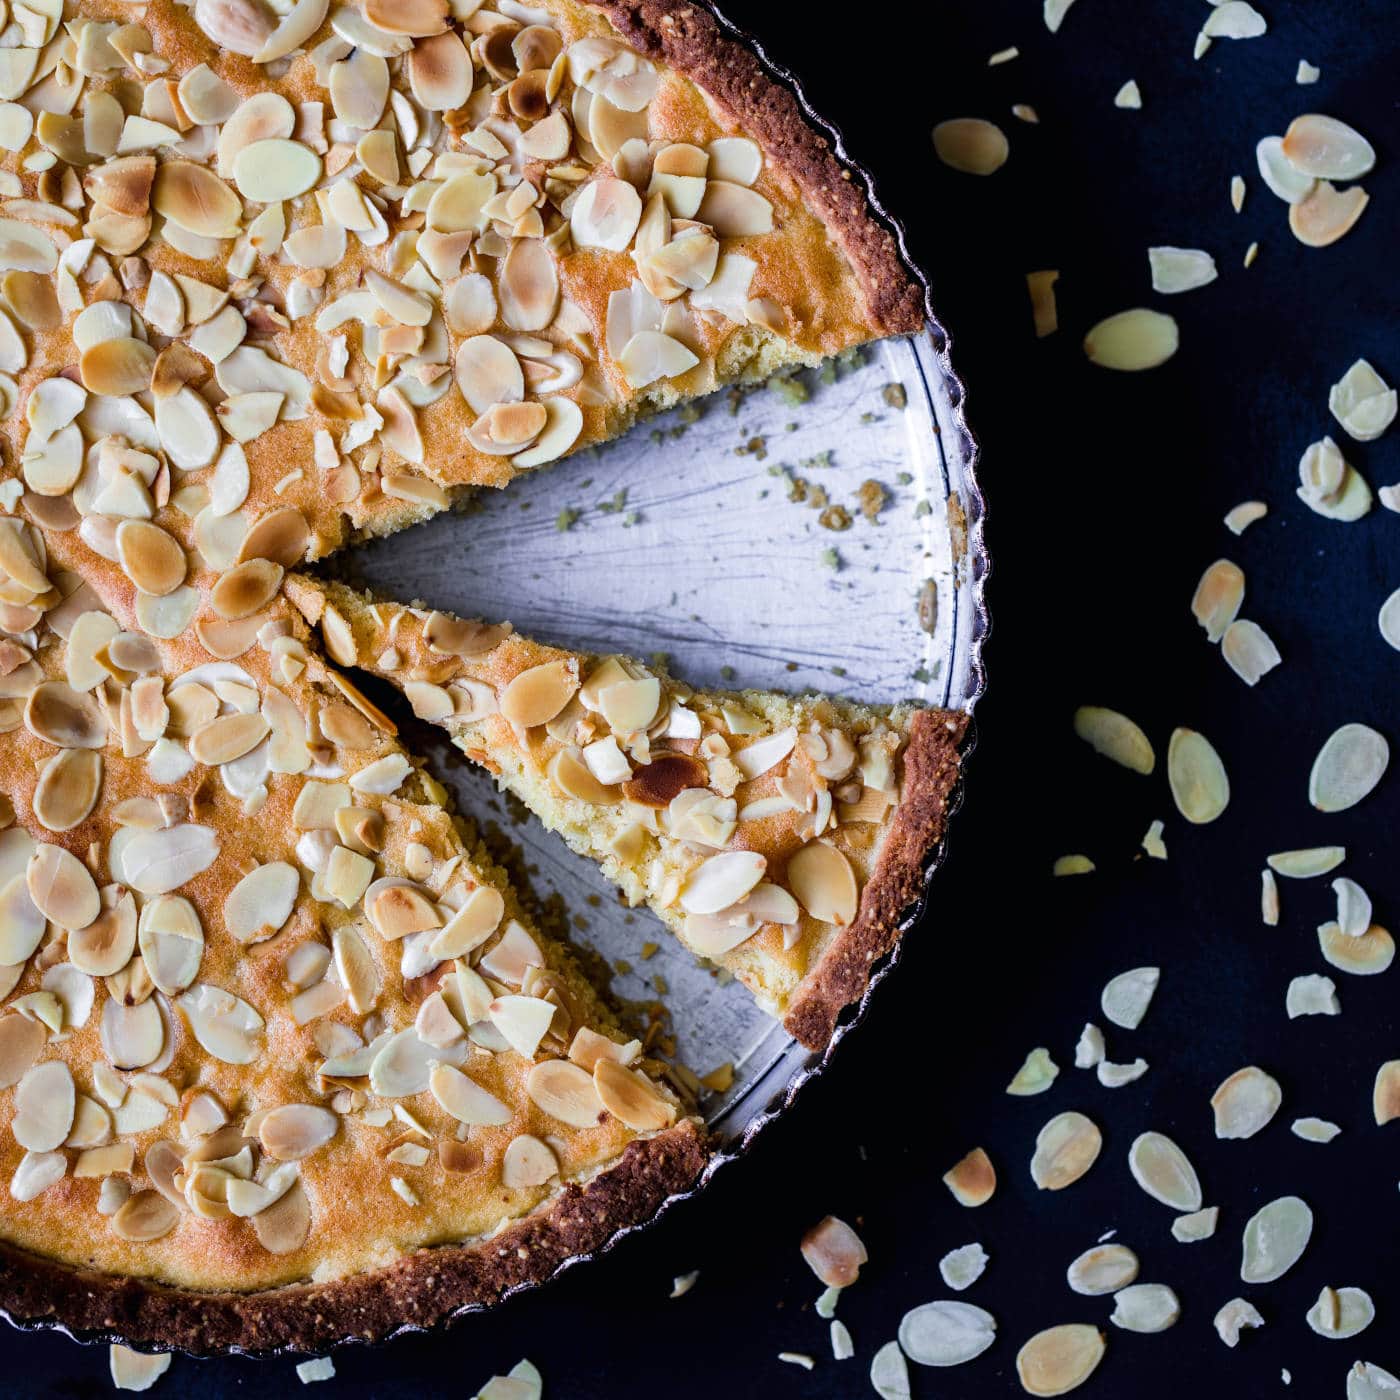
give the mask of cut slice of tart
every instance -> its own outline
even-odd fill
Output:
[[[0,518],[0,754],[0,1306],[15,1315],[182,1349],[316,1347],[427,1323],[552,1273],[564,1258],[595,1247],[693,1181],[707,1157],[699,1125],[594,992],[568,950],[535,927],[503,873],[395,740],[393,725],[310,645],[305,623],[280,593],[281,566],[259,559],[220,574],[191,572],[171,537],[145,521],[118,527],[119,563],[98,558],[75,538]],[[181,590],[197,598],[191,626]]]
[[[588,655],[531,641],[504,624],[491,625],[377,600],[338,584],[296,574],[287,583],[288,595],[316,626],[332,659],[382,676],[401,689],[418,715],[445,727],[457,745],[578,851],[597,861],[633,905],[647,903],[691,950],[733,972],[799,1041],[816,1050],[828,1044],[841,1009],[864,992],[874,962],[896,944],[902,917],[920,888],[927,856],[942,834],[967,716],[905,705],[874,706],[818,695],[698,690],[627,657]]]
[[[923,323],[923,294],[853,178],[786,89],[694,3],[452,3],[445,0],[301,0],[292,7],[255,0],[152,1],[116,25],[105,6],[83,3],[60,31],[60,6],[38,7],[3,93],[41,113],[3,179],[6,204],[0,223],[0,397],[34,518],[84,531],[101,552],[113,516],[154,520],[219,569],[274,548],[283,563],[321,556],[357,533],[381,534],[445,508],[459,487],[493,485],[623,431],[641,414],[736,381],[751,381]]]

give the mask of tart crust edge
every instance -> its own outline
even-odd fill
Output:
[[[320,1284],[297,1284],[251,1293],[199,1293],[132,1278],[85,1271],[0,1244],[0,1307],[15,1323],[59,1326],[83,1340],[118,1340],[137,1347],[197,1354],[227,1353],[316,1352],[348,1341],[380,1341],[402,1328],[424,1329],[465,1308],[497,1302],[507,1291],[548,1280],[569,1258],[603,1247],[618,1230],[651,1219],[669,1197],[692,1186],[710,1158],[705,1129],[696,1119],[685,1119],[653,1137],[633,1140],[612,1165],[582,1186],[571,1183],[541,1208],[484,1241],[419,1249],[388,1266]]]

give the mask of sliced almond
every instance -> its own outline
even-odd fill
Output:
[[[311,1104],[285,1104],[272,1109],[259,1118],[258,1135],[264,1152],[275,1160],[285,1162],[301,1161],[334,1139],[339,1127],[339,1117],[327,1109]]]
[[[1236,618],[1245,595],[1245,576],[1239,566],[1226,559],[1220,559],[1211,565],[1202,576],[1192,600],[1191,609],[1194,617],[1206,632],[1209,642],[1219,642]]]
[[[1174,801],[1181,814],[1193,824],[1204,824],[1216,820],[1228,805],[1230,793],[1228,778],[1218,754],[1204,736],[1190,729],[1178,728],[1172,733],[1168,753],[1168,778]]]
[[[1122,371],[1140,371],[1160,366],[1175,354],[1179,346],[1179,333],[1176,321],[1171,316],[1145,308],[1134,308],[1106,318],[1095,325],[1084,338],[1084,351],[1091,362],[1102,367]]]
[[[1090,1296],[1111,1294],[1131,1284],[1138,1277],[1139,1259],[1132,1250],[1120,1244],[1104,1244],[1092,1248],[1077,1257],[1068,1268],[1067,1279],[1070,1288],[1077,1293]]]
[[[1248,620],[1237,619],[1229,625],[1221,641],[1222,655],[1231,668],[1247,685],[1254,686],[1265,675],[1281,663],[1282,658],[1274,642],[1258,624]]]
[[[1106,1347],[1104,1336],[1094,1327],[1083,1324],[1063,1324],[1036,1333],[1018,1352],[1016,1360],[1017,1372],[1024,1390],[1034,1396],[1058,1396],[1075,1389],[1086,1381],[1102,1360]]]
[[[1302,1255],[1310,1239],[1313,1227],[1313,1213],[1303,1200],[1295,1196],[1284,1196],[1271,1202],[1255,1213],[1247,1223],[1243,1239],[1241,1277],[1245,1282],[1254,1284],[1272,1282],[1289,1270]]]
[[[601,1058],[595,1062],[593,1073],[594,1087],[604,1108],[635,1132],[657,1132],[674,1122],[676,1114],[673,1105],[663,1098],[641,1074],[607,1058]]]
[[[954,118],[939,123],[933,128],[932,137],[935,152],[942,163],[959,172],[983,176],[993,174],[1005,164],[1009,156],[1009,143],[1004,132],[992,122],[977,118]]]
[[[800,1247],[804,1259],[820,1281],[828,1288],[844,1288],[855,1282],[863,1265],[868,1261],[868,1253],[859,1236],[847,1223],[835,1216],[826,1216],[802,1235]]]
[[[1248,1066],[1231,1075],[1219,1085],[1211,1099],[1215,1123],[1215,1136],[1220,1139],[1242,1139],[1252,1137],[1268,1125],[1282,1105],[1282,1092],[1277,1080],[1256,1066]]]
[[[1155,755],[1152,745],[1140,727],[1128,717],[1116,711],[1096,706],[1081,706],[1074,713],[1074,732],[1098,753],[1135,772],[1146,775],[1155,769]]]
[[[1202,1194],[1198,1176],[1186,1155],[1172,1140],[1157,1132],[1146,1132],[1136,1138],[1130,1148],[1129,1165],[1134,1179],[1142,1189],[1154,1198],[1180,1212],[1192,1212],[1202,1208]]]
[[[1289,209],[1289,227],[1299,241],[1309,247],[1326,247],[1342,238],[1354,226],[1369,203],[1369,195],[1358,185],[1339,192],[1329,181],[1319,181],[1308,195]]]
[[[1339,812],[1354,806],[1372,792],[1389,766],[1389,745],[1384,736],[1367,725],[1352,723],[1339,727],[1326,741],[1315,759],[1309,778],[1309,802],[1322,812]]]
[[[572,1127],[586,1129],[595,1127],[604,1111],[592,1078],[585,1070],[567,1060],[551,1059],[535,1064],[527,1077],[526,1090],[533,1103],[545,1113]]]
[[[943,1175],[942,1179],[959,1203],[968,1207],[978,1207],[991,1200],[996,1188],[996,1172],[984,1149],[974,1148]]]
[[[1344,122],[1321,114],[1309,113],[1297,117],[1290,125],[1281,143],[1282,152],[1293,167],[1304,174],[1322,179],[1352,181],[1368,173],[1375,165],[1375,150],[1360,133]]]
[[[899,1343],[905,1354],[916,1363],[927,1366],[948,1367],[965,1363],[984,1353],[996,1341],[996,1323],[994,1317],[983,1309],[961,1302],[940,1300],[917,1307],[904,1315],[899,1326]]]
[[[1330,922],[1320,926],[1318,931],[1320,948],[1324,959],[1332,966],[1356,975],[1372,975],[1385,971],[1395,959],[1395,943],[1388,930],[1378,924],[1372,924],[1360,935],[1346,934],[1336,922]]]
[[[1036,1148],[1031,1164],[1031,1177],[1041,1190],[1061,1190],[1079,1180],[1093,1165],[1102,1149],[1102,1136],[1096,1125],[1083,1114],[1069,1110],[1054,1117],[1042,1128],[1036,1139]]]
[[[1114,1307],[1110,1320],[1114,1325],[1131,1332],[1149,1334],[1162,1332],[1174,1325],[1180,1316],[1180,1304],[1175,1291],[1163,1284],[1149,1283],[1131,1285],[1114,1294]]]

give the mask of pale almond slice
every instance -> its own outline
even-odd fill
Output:
[[[1315,178],[1301,171],[1289,161],[1283,149],[1283,138],[1276,136],[1262,138],[1256,145],[1256,164],[1262,179],[1271,192],[1290,205],[1296,204],[1308,197],[1315,187]]]
[[[902,1318],[899,1329],[899,1344],[908,1358],[921,1365],[941,1368],[964,1364],[985,1352],[996,1341],[996,1323],[994,1317],[983,1309],[967,1303],[940,1300],[914,1308]]]
[[[725,239],[764,235],[771,232],[774,225],[772,204],[762,195],[746,186],[711,177],[707,182],[696,215],[699,221],[710,226],[717,238]]]
[[[1104,1060],[1106,1051],[1105,1039],[1102,1030],[1092,1023],[1086,1023],[1077,1042],[1075,1052],[1075,1067],[1083,1069],[1094,1068]]]
[[[1236,536],[1242,535],[1249,526],[1264,518],[1268,512],[1268,506],[1262,501],[1245,501],[1232,508],[1224,518],[1225,526]]]
[[[582,249],[599,249],[621,252],[628,248],[638,227],[642,213],[642,198],[630,183],[605,174],[585,186],[576,199],[570,212],[570,226],[575,244]]]
[[[1346,848],[1339,846],[1307,848],[1275,853],[1267,857],[1268,867],[1280,875],[1290,878],[1313,878],[1329,873],[1340,865],[1346,858]]]
[[[1339,727],[1326,741],[1315,759],[1309,778],[1309,802],[1322,812],[1339,812],[1354,806],[1372,792],[1385,773],[1389,760],[1389,744],[1383,735],[1365,724],[1351,723]]]
[[[203,983],[195,984],[175,1000],[183,1011],[198,1042],[214,1058],[225,1063],[239,1065],[252,1063],[262,1051],[264,1021],[256,1010],[245,1001],[222,989]]]
[[[979,1147],[970,1151],[942,1176],[942,1180],[959,1203],[967,1207],[974,1208],[983,1205],[991,1199],[996,1190],[996,1172],[985,1150]]]
[[[222,910],[225,928],[237,942],[246,945],[262,942],[276,935],[291,916],[300,888],[300,876],[295,867],[285,862],[271,862],[256,867],[241,879],[226,896]]]
[[[1270,671],[1281,664],[1281,656],[1274,642],[1258,624],[1244,619],[1237,619],[1230,624],[1221,640],[1222,655],[1232,670],[1251,688]]]
[[[1137,1029],[1145,1015],[1160,981],[1160,969],[1155,967],[1142,967],[1119,974],[1105,986],[1101,995],[1101,1007],[1106,1017],[1114,1024],[1127,1029]]]
[[[1313,1331],[1332,1340],[1344,1340],[1355,1336],[1366,1329],[1375,1319],[1375,1304],[1366,1290],[1354,1287],[1331,1288],[1324,1286],[1318,1298],[1306,1315],[1306,1321]]]
[[[118,1390],[141,1392],[148,1390],[164,1375],[171,1365],[172,1357],[170,1353],[147,1354],[138,1352],[119,1344],[111,1344],[109,1348],[109,1369],[114,1388]]]
[[[1211,11],[1201,30],[1201,39],[1207,43],[1216,38],[1226,38],[1234,40],[1259,37],[1267,32],[1267,23],[1264,17],[1244,0],[1224,0]],[[1197,58],[1204,52],[1198,39]]]
[[[1368,173],[1375,165],[1375,150],[1360,133],[1346,123],[1323,114],[1310,113],[1294,118],[1281,142],[1282,152],[1294,168],[1309,176],[1331,180],[1352,181]]]
[[[1358,359],[1329,391],[1329,410],[1351,437],[1359,441],[1371,441],[1381,436],[1395,419],[1400,408],[1400,399],[1396,390],[1387,385],[1366,359]]]
[[[592,1078],[585,1070],[567,1060],[552,1059],[543,1061],[533,1066],[526,1080],[526,1091],[532,1102],[545,1113],[572,1127],[583,1129],[595,1127],[604,1111]]]
[[[1108,1088],[1118,1088],[1137,1081],[1148,1071],[1148,1063],[1139,1057],[1130,1063],[1123,1064],[1113,1063],[1106,1060],[1100,1061],[1096,1067],[1096,1076],[1100,1084]]]
[[[1311,247],[1326,247],[1341,239],[1354,226],[1369,203],[1369,195],[1358,185],[1339,192],[1329,181],[1319,181],[1304,199],[1289,208],[1289,227],[1299,242]]]
[[[1143,106],[1141,91],[1138,83],[1134,80],[1127,80],[1120,88],[1114,96],[1113,103],[1116,108],[1123,110],[1140,110]],[[1186,290],[1182,287],[1173,290]]]
[[[693,869],[681,890],[679,901],[681,908],[690,914],[716,914],[739,901],[759,883],[766,869],[767,861],[763,853],[748,851],[726,851],[708,858]]]
[[[1130,1147],[1129,1166],[1134,1179],[1141,1188],[1155,1199],[1180,1212],[1192,1212],[1202,1208],[1202,1194],[1198,1176],[1186,1155],[1173,1141],[1161,1133],[1150,1131],[1138,1136]]]
[[[1400,1060],[1391,1060],[1382,1065],[1377,1073],[1373,1089],[1373,1111],[1377,1126],[1383,1125],[1400,1117]]]
[[[264,1152],[276,1161],[291,1162],[303,1160],[333,1139],[338,1131],[340,1120],[336,1114],[320,1106],[309,1104],[285,1104],[272,1109],[259,1118],[258,1137]]]
[[[682,342],[659,331],[643,330],[632,336],[624,346],[618,358],[618,364],[632,389],[640,389],[661,379],[673,378],[686,372],[699,363],[698,357]]]
[[[1017,1354],[1016,1367],[1023,1389],[1030,1395],[1044,1397],[1063,1395],[1081,1386],[1093,1373],[1103,1358],[1106,1348],[1105,1338],[1097,1328],[1083,1324],[1063,1324],[1039,1332],[1027,1341]]]
[[[1340,1134],[1341,1128],[1335,1123],[1315,1117],[1303,1117],[1293,1121],[1290,1128],[1294,1135],[1305,1141],[1324,1144],[1331,1141]]]
[[[1191,605],[1192,614],[1206,632],[1209,642],[1219,642],[1236,618],[1245,595],[1245,575],[1238,565],[1227,559],[1219,559],[1205,570],[1197,586]]]
[[[1223,1305],[1214,1318],[1214,1327],[1222,1341],[1232,1349],[1238,1344],[1242,1330],[1246,1328],[1258,1328],[1264,1326],[1264,1319],[1253,1304],[1242,1298],[1235,1298]]]
[[[579,683],[576,663],[567,658],[535,666],[517,674],[505,688],[500,697],[500,711],[503,717],[522,728],[529,728],[544,724],[555,718],[578,690]]]
[[[491,335],[477,335],[464,340],[458,349],[455,361],[455,377],[463,397],[478,416],[498,404],[519,402],[524,396],[524,380],[519,361],[512,350],[500,340]]]
[[[539,1138],[522,1133],[511,1140],[502,1158],[501,1171],[502,1184],[508,1189],[525,1190],[546,1184],[559,1173],[559,1162],[550,1147]]]
[[[1100,1296],[1114,1293],[1132,1283],[1138,1275],[1139,1261],[1135,1253],[1126,1246],[1114,1243],[1095,1246],[1078,1256],[1070,1265],[1067,1272],[1067,1282],[1074,1292],[1089,1296]]]
[[[112,1228],[123,1239],[136,1243],[147,1243],[161,1238],[174,1229],[180,1220],[180,1211],[156,1190],[143,1190],[134,1193],[112,1218]]]
[[[1168,753],[1168,777],[1173,798],[1178,809],[1185,818],[1194,824],[1206,824],[1214,821],[1223,813],[1229,801],[1230,792],[1227,774],[1218,753],[1204,736],[1190,729],[1177,728],[1171,736]]]
[[[71,930],[68,941],[68,956],[79,970],[92,977],[110,977],[121,971],[131,959],[137,940],[137,915],[135,902],[130,893],[122,890],[120,886],[109,886],[102,896],[102,910],[88,925]]]
[[[1037,1047],[1030,1052],[1005,1091],[1012,1096],[1033,1096],[1047,1091],[1052,1085],[1060,1071],[1045,1047]]]
[[[635,1132],[657,1132],[675,1121],[675,1108],[657,1093],[643,1075],[608,1058],[601,1058],[594,1063],[593,1082],[600,1101],[605,1109]]]
[[[793,894],[812,918],[845,927],[855,919],[859,901],[859,892],[855,873],[847,857],[826,841],[812,841],[795,853],[788,860],[786,875]],[[690,912],[717,912],[712,910],[693,910]]]
[[[1087,1173],[1097,1159],[1102,1147],[1102,1136],[1096,1125],[1083,1114],[1069,1110],[1054,1117],[1039,1132],[1030,1168],[1033,1181],[1041,1190],[1061,1190],[1077,1181]]]
[[[1146,308],[1134,308],[1108,317],[1096,324],[1084,338],[1084,352],[1091,362],[1105,368],[1121,371],[1140,371],[1158,367],[1172,357],[1180,346],[1177,322],[1171,316]]]
[[[1074,730],[1077,736],[1090,745],[1096,752],[1137,773],[1145,775],[1151,774],[1155,767],[1155,755],[1152,745],[1140,727],[1128,717],[1114,710],[1096,706],[1081,706],[1074,713]]]
[[[1284,1196],[1270,1202],[1253,1215],[1246,1225],[1243,1240],[1241,1277],[1245,1282],[1254,1284],[1272,1282],[1288,1271],[1300,1258],[1310,1239],[1313,1227],[1313,1212],[1298,1196]]]
[[[309,1200],[299,1180],[296,1180],[276,1202],[251,1218],[261,1248],[275,1255],[291,1254],[302,1247],[310,1231],[311,1213]]]
[[[1056,33],[1075,0],[1043,0],[1042,12],[1045,25],[1049,32]]]
[[[1320,925],[1318,932],[1320,948],[1325,961],[1343,971],[1358,975],[1373,975],[1387,970],[1395,958],[1395,943],[1389,932],[1379,924],[1372,924],[1360,935],[1348,935],[1335,921]]]
[[[1173,1238],[1179,1242],[1185,1243],[1198,1242],[1214,1236],[1218,1223],[1219,1207],[1211,1207],[1180,1216],[1174,1220],[1171,1227]]]
[[[1301,1016],[1318,1014],[1335,1015],[1341,1013],[1334,982],[1329,977],[1313,974],[1292,978],[1286,991],[1286,1011],[1290,1020]]]
[[[939,1261],[939,1272],[945,1284],[956,1291],[964,1291],[979,1279],[985,1271],[990,1258],[981,1243],[972,1243],[946,1253]]]
[[[1174,1291],[1166,1285],[1154,1283],[1128,1285],[1114,1295],[1114,1308],[1109,1321],[1123,1330],[1145,1334],[1159,1333],[1173,1326],[1180,1318],[1180,1303]]]
[[[1147,249],[1153,290],[1165,294],[1175,294],[1199,288],[1215,281],[1218,275],[1214,259],[1204,250],[1168,246],[1160,246]]]
[[[26,866],[26,880],[30,899],[42,915],[65,928],[78,931],[90,924],[98,917],[101,907],[97,886],[87,868],[70,852],[57,844],[40,843],[30,857]]]
[[[67,1138],[73,1123],[76,1100],[76,1092],[70,1068],[63,1060],[48,1060],[27,1070],[16,1086],[11,1131],[17,1143],[30,1152],[45,1153],[57,1149]]]
[[[1372,901],[1364,889],[1354,881],[1343,876],[1333,881],[1331,887],[1337,899],[1337,924],[1341,932],[1352,937],[1359,937],[1366,933],[1371,926],[1373,909]]]
[[[1252,1137],[1268,1125],[1282,1105],[1282,1089],[1274,1078],[1256,1066],[1247,1066],[1225,1079],[1212,1095],[1211,1104],[1214,1114],[1215,1134],[1218,1139],[1243,1139]]]
[[[978,118],[954,118],[939,123],[933,128],[932,137],[935,152],[942,163],[959,172],[984,176],[993,174],[1005,164],[1009,156],[1009,143],[1004,132],[992,122]]]

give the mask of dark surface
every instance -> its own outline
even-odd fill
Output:
[[[963,1298],[995,1313],[1000,1339],[984,1357],[952,1372],[912,1368],[915,1400],[1015,1395],[1014,1353],[1041,1326],[1096,1321],[1110,1332],[1108,1356],[1084,1396],[1342,1396],[1345,1370],[1360,1357],[1400,1370],[1400,1290],[1395,1273],[1400,1127],[1371,1123],[1374,1070],[1400,1051],[1394,979],[1349,977],[1322,964],[1313,930],[1333,909],[1326,881],[1285,884],[1282,926],[1259,924],[1258,871],[1269,850],[1340,841],[1383,923],[1400,917],[1395,855],[1400,776],[1350,813],[1324,818],[1307,806],[1306,777],[1317,746],[1342,721],[1367,720],[1400,742],[1394,707],[1400,657],[1380,640],[1375,612],[1400,579],[1400,519],[1381,510],[1350,526],[1315,517],[1293,495],[1300,450],[1329,431],[1375,487],[1400,479],[1400,426],[1374,445],[1349,444],[1326,411],[1327,389],[1359,354],[1400,379],[1395,276],[1400,20],[1392,0],[1265,1],[1270,34],[1190,57],[1205,5],[1185,0],[1080,0],[1057,37],[1045,32],[1034,0],[994,0],[834,17],[735,0],[728,7],[804,78],[813,105],[844,125],[852,152],[872,165],[932,274],[983,449],[995,625],[978,749],[929,922],[828,1075],[704,1196],[598,1265],[439,1337],[338,1354],[333,1395],[462,1395],[529,1355],[553,1397],[868,1396],[867,1365],[909,1306],[949,1295],[936,1270],[944,1251],[980,1239],[993,1261]],[[1352,120],[1379,149],[1370,208],[1353,234],[1331,250],[1304,250],[1253,169],[1253,142],[1310,108]],[[1064,1267],[1108,1229],[1140,1253],[1143,1279],[1175,1286],[1184,1314],[1171,1333],[1141,1338],[1107,1326],[1110,1302],[1070,1294]],[[1272,633],[1286,660],[1252,693],[1226,669],[1187,611],[1199,571],[1224,554],[1248,573],[1245,613]],[[1146,1079],[1112,1092],[1072,1065],[1073,1044],[1109,975],[1155,962],[1163,982],[1143,1027],[1109,1035],[1112,1058],[1149,1060]],[[1126,1171],[1127,1144],[1147,1127],[1173,1135],[1194,1159],[1221,1226],[1211,1242],[1180,1246],[1169,1235],[1173,1212],[1141,1194]],[[827,1211],[859,1223],[872,1260],[840,1305],[858,1357],[835,1364],[796,1242]],[[1163,370],[1116,376],[1085,363],[1079,337],[1098,317],[1139,303],[1169,308],[1181,322],[1183,351]],[[1287,1192],[1310,1200],[1318,1223],[1305,1258],[1280,1282],[1250,1289],[1238,1281],[1240,1230],[1254,1209]],[[1191,829],[1174,813],[1161,768],[1174,725],[1208,733],[1229,767],[1234,800],[1216,825]],[[71,1397],[106,1391],[106,1350],[5,1333],[5,1393]],[[1026,1171],[1036,1131],[1066,1108],[1088,1112],[1104,1129],[1104,1155],[1084,1180],[1055,1196],[1037,1193]],[[1221,1078],[1253,1062],[1277,1075],[1286,1099],[1277,1120],[1252,1142],[1215,1142],[1207,1099]],[[1159,774],[1144,780],[1097,759],[1069,733],[1074,705],[1120,706],[1145,726],[1159,750]],[[989,181],[954,174],[934,162],[927,131],[940,117],[992,116],[1011,136],[1011,162]],[[299,1393],[291,1362],[176,1362],[157,1394]],[[1365,1286],[1377,1300],[1378,1322],[1350,1343],[1317,1338],[1302,1319],[1322,1284]],[[1158,242],[1211,249],[1222,273],[1213,286],[1168,300],[1150,293],[1145,249]],[[938,1176],[971,1145],[984,1144],[1001,1173],[997,1197],[978,1212],[956,1205]],[[1338,981],[1343,1016],[1287,1022],[1282,1001],[1291,976],[1318,970]],[[1034,340],[1022,274],[1059,268],[1060,334]],[[1002,1092],[1027,1050],[1048,1045],[1063,1073],[1043,1097],[1012,1100]],[[1219,1305],[1243,1292],[1269,1322],[1228,1352],[1210,1326]],[[1237,541],[1219,522],[1230,505],[1257,496],[1272,513]],[[1287,1124],[1301,1114],[1335,1119],[1345,1132],[1327,1147],[1296,1140]],[[1168,864],[1137,859],[1137,842],[1154,816],[1167,820]],[[1055,855],[1088,852],[1097,875],[1051,881]],[[1144,111],[1115,111],[1112,96],[1130,76],[1142,84]],[[701,1279],[684,1300],[668,1300],[672,1276],[696,1268]],[[1242,216],[1227,201],[1233,172],[1250,182]],[[1317,86],[1294,86],[1300,56],[1322,66]],[[816,1357],[811,1375],[775,1360],[783,1349]],[[1021,58],[987,70],[986,55],[1015,42]],[[1034,104],[1039,127],[1009,117],[1011,102]]]

